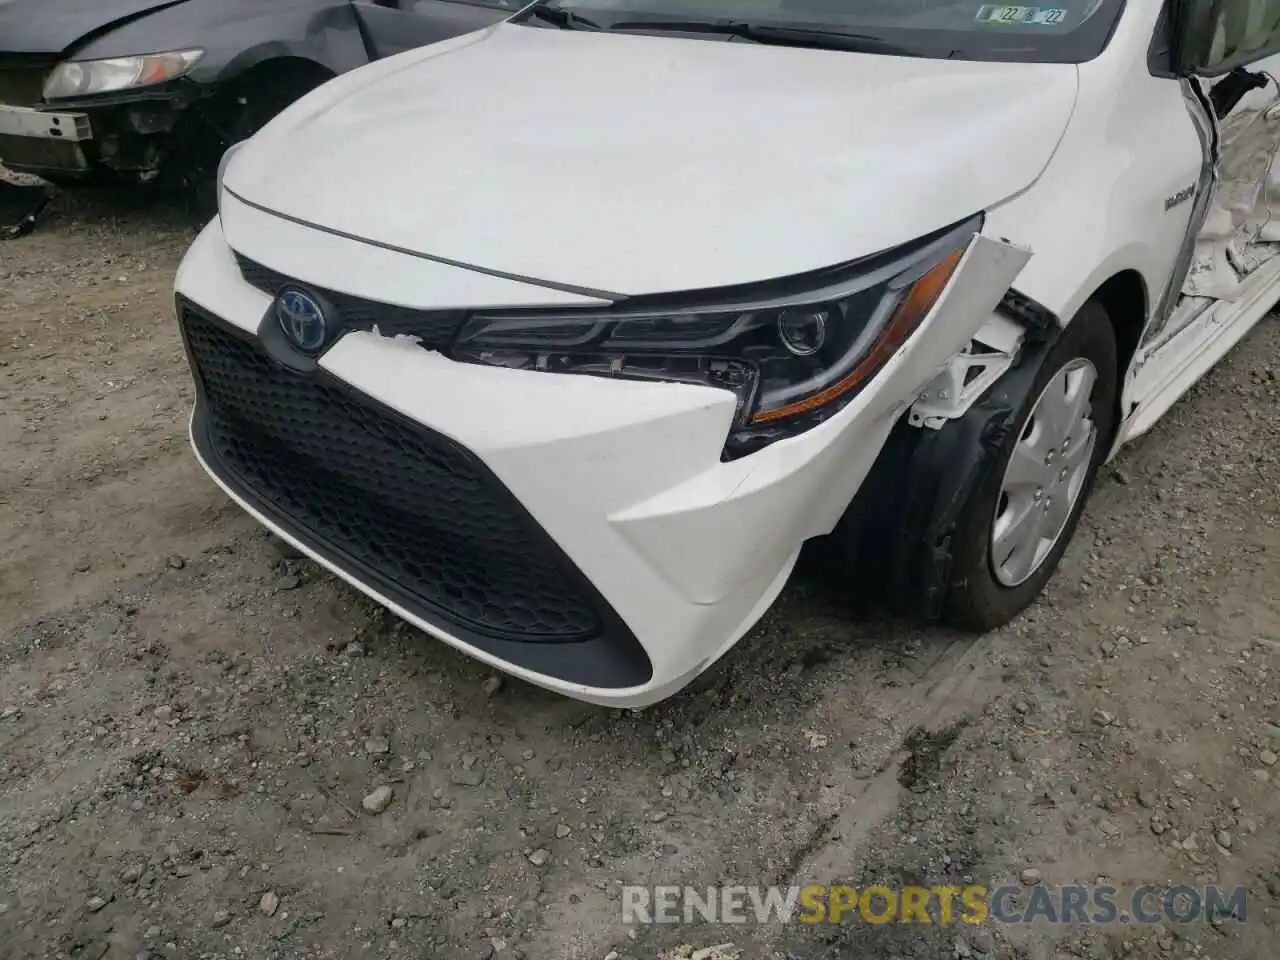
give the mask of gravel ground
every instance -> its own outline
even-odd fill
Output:
[[[1280,905],[1280,323],[1265,321],[1149,435],[1107,468],[1075,542],[1043,601],[1011,626],[977,640],[876,618],[814,558],[713,680],[644,712],[594,709],[491,674],[393,619],[312,564],[288,560],[199,472],[184,438],[192,392],[171,313],[170,279],[195,226],[182,211],[64,197],[32,236],[0,245],[0,957],[559,958],[988,958],[1145,957],[1274,958]],[[1130,927],[622,924],[620,883],[1091,884],[1241,884],[1249,889],[1247,922]]]

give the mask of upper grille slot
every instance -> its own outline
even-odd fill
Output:
[[[236,252],[236,260],[245,282],[274,297],[284,286],[293,285],[315,292],[331,303],[339,314],[338,321],[341,330],[372,330],[376,325],[379,333],[388,336],[404,334],[416,336],[423,346],[432,349],[440,349],[451,342],[467,315],[459,310],[424,310],[409,308],[361,298],[291,278]]]

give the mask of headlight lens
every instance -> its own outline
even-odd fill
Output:
[[[46,101],[87,96],[142,87],[177,78],[187,73],[203,55],[203,49],[190,49],[148,55],[95,60],[62,62],[52,71],[44,84],[44,97]]]
[[[725,456],[738,456],[823,421],[844,406],[883,366],[918,327],[947,285],[972,237],[982,228],[977,216],[955,228],[894,253],[797,280],[761,285],[755,298],[740,290],[738,301],[663,307],[656,298],[638,298],[605,311],[518,311],[473,314],[452,347],[453,359],[521,369],[694,383],[728,389],[737,396],[737,413]],[[793,292],[777,292],[779,286],[798,288]]]

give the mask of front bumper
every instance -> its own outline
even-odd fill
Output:
[[[52,172],[78,174],[90,170],[90,163],[85,149],[94,136],[88,115],[81,112],[54,112],[0,104],[0,161],[13,170],[41,174]]]
[[[874,462],[889,432],[922,386],[981,326],[1027,257],[1004,244],[978,237],[932,315],[868,388],[828,422],[727,464],[718,458],[735,411],[731,395],[714,389],[496,369],[453,362],[414,343],[365,331],[349,332],[323,355],[313,373],[273,372],[302,391],[243,406],[273,438],[232,440],[260,460],[268,443],[276,449],[267,468],[238,467],[209,430],[219,400],[193,351],[200,394],[192,420],[192,440],[202,464],[224,490],[267,527],[408,621],[488,664],[563,694],[603,705],[642,706],[668,697],[715,661],[755,623],[779,593],[805,540],[831,531]],[[201,319],[183,321],[191,349],[193,323],[213,325],[248,351],[228,368],[241,371],[263,358],[257,334],[271,298],[243,280],[222,227],[245,257],[301,280],[415,307],[527,304],[565,295],[337,237],[230,202],[194,243],[177,275],[176,292]],[[430,460],[443,448],[494,496],[480,509],[520,544],[516,554],[469,537],[478,504],[463,523],[433,505],[443,466]],[[456,609],[476,582],[413,581],[424,565],[410,556],[415,572],[388,577],[379,558],[428,541],[455,552],[462,569],[490,572],[475,596],[479,617]],[[331,446],[349,428],[317,427],[309,410],[358,405],[347,420],[390,445],[361,451]],[[511,598],[521,565],[544,614],[557,608],[568,623],[549,630],[540,614],[514,630]],[[420,443],[434,450],[390,477],[387,463]],[[345,505],[354,518],[345,539],[332,533]],[[413,533],[387,544],[392,517]],[[327,491],[295,495],[294,487],[317,482]],[[314,390],[329,391],[316,408]]]
[[[60,101],[54,104],[11,105],[0,102],[0,162],[10,169],[56,181],[118,180],[147,182],[156,178],[176,153],[181,159],[198,147],[201,129],[186,130],[184,143],[173,143],[180,120],[202,93],[195,85],[181,79],[147,88],[100,95],[76,101]]]

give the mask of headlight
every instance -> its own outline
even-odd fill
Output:
[[[203,50],[192,49],[147,55],[84,61],[69,61],[61,63],[51,72],[44,85],[44,97],[46,101],[86,96],[141,87],[177,78],[187,73],[203,54]]]
[[[607,310],[533,310],[476,313],[465,323],[451,351],[456,360],[522,369],[704,384],[729,390],[737,396],[737,413],[725,456],[740,456],[781,437],[805,430],[837,412],[867,384],[919,326],[946,286],[973,236],[982,228],[980,216],[892,253],[802,277],[738,288],[732,297],[712,292],[695,303],[686,295],[678,305],[669,296],[634,298]]]

